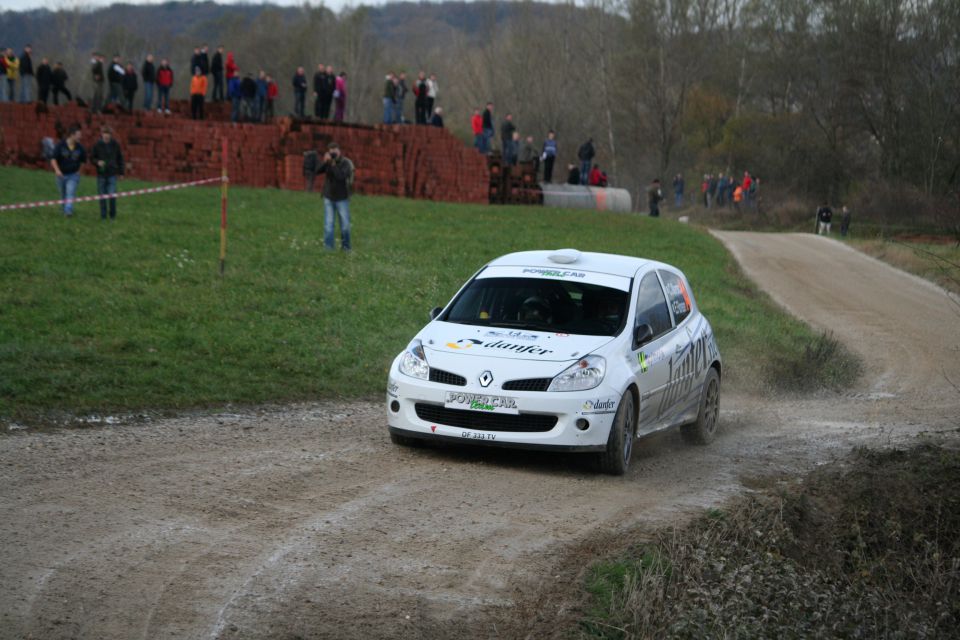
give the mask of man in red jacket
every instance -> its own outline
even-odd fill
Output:
[[[174,80],[174,75],[167,59],[162,59],[160,66],[156,73],[156,82],[158,89],[158,105],[157,112],[169,114],[171,113],[169,106],[169,96]]]

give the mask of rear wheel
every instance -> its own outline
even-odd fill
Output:
[[[709,444],[715,437],[719,418],[720,378],[716,369],[711,367],[704,382],[698,417],[693,423],[685,425],[681,428],[681,433],[685,441],[695,444]]]
[[[627,470],[632,452],[633,443],[636,436],[636,418],[633,395],[628,389],[621,398],[615,418],[610,430],[606,451],[599,455],[599,467],[602,472],[612,475],[623,475]]]

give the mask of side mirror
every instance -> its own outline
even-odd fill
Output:
[[[435,307],[430,311],[429,316],[429,317],[431,321],[435,319],[442,313],[443,309],[442,307]]]
[[[633,349],[636,349],[642,346],[648,342],[653,338],[653,332],[652,327],[648,324],[644,323],[635,327],[633,337]]]

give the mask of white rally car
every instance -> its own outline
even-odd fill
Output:
[[[431,320],[391,365],[386,398],[389,432],[394,443],[408,445],[427,439],[523,448],[597,452],[602,471],[619,475],[627,470],[635,437],[680,424],[686,440],[705,443],[714,438],[718,418],[721,360],[709,322],[698,309],[686,277],[674,267],[647,259],[567,250],[518,252],[498,258],[480,269],[444,308],[433,309]]]

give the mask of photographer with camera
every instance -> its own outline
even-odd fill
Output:
[[[335,250],[334,235],[334,212],[339,219],[341,234],[341,249],[348,252],[351,250],[349,200],[352,191],[354,179],[354,167],[352,162],[341,153],[339,146],[336,142],[330,142],[317,172],[325,175],[322,193],[324,202],[324,245],[327,250]]]

